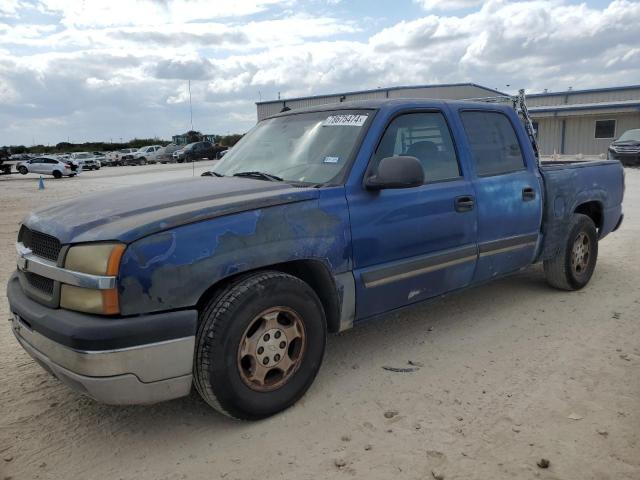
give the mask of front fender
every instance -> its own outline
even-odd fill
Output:
[[[320,201],[313,200],[253,210],[182,226],[143,238],[130,244],[123,257],[118,280],[122,315],[129,315],[190,307],[194,306],[209,287],[232,275],[288,261],[310,259],[322,261],[334,275],[350,269],[350,235],[346,216],[337,208],[320,208]]]

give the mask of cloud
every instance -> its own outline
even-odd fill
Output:
[[[414,0],[414,2],[420,5],[424,9],[428,11],[433,10],[458,10],[462,9],[471,8],[482,4],[484,2],[481,0]]]
[[[208,0],[60,0],[39,0],[42,11],[61,15],[61,23],[68,26],[82,26],[87,27],[143,24],[152,25],[159,25],[175,22],[179,23],[205,19],[239,17],[255,14],[264,11],[273,6],[283,6],[289,5],[291,0],[217,0],[213,2]]]
[[[411,84],[473,82],[500,89],[523,87],[534,91],[632,84],[640,77],[640,51],[637,40],[640,29],[640,2],[616,0],[601,8],[566,3],[560,0],[534,0],[524,1],[490,0],[477,9],[441,15],[430,11],[421,16],[375,27],[373,22],[306,9],[292,0],[240,2],[236,16],[224,17],[232,2],[222,2],[217,10],[191,8],[172,17],[185,4],[184,0],[157,2],[127,2],[130,11],[105,14],[102,20],[96,17],[106,3],[98,0],[85,17],[76,11],[76,2],[44,0],[40,8],[64,22],[35,20],[19,5],[11,11],[22,17],[19,22],[0,21],[0,144],[31,143],[31,137],[53,144],[69,136],[77,140],[160,136],[166,138],[189,127],[187,80],[191,80],[194,120],[199,130],[210,132],[246,131],[256,118],[254,101],[286,97]],[[137,9],[148,6],[147,14]]]

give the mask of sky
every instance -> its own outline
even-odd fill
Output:
[[[532,92],[640,84],[640,1],[502,0],[386,0],[0,0],[0,145],[55,144],[59,142],[110,141],[157,137],[164,139],[190,129],[188,80],[191,84],[194,129],[207,133],[243,133],[256,123],[256,101],[366,89],[404,85],[473,82],[510,93],[522,87]]]

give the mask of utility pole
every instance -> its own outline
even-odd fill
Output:
[[[193,131],[194,130],[193,125],[193,121],[192,102],[191,91],[190,84],[190,80],[189,78],[188,83],[189,99],[190,113],[190,117],[191,131]]]

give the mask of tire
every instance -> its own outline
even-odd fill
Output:
[[[310,387],[321,365],[326,343],[326,323],[323,307],[315,292],[302,280],[284,273],[273,271],[265,271],[244,276],[221,291],[201,312],[194,361],[194,384],[201,397],[218,412],[235,419],[256,420],[271,416],[293,405]],[[264,345],[262,362],[279,360],[277,352],[284,352],[279,363],[260,369],[267,372],[264,384],[252,383],[249,377],[260,352],[261,341],[269,339],[276,344]],[[249,344],[254,343],[256,356],[243,355],[241,347]],[[286,373],[277,367],[286,363],[291,364]],[[290,332],[293,324],[298,326],[292,330],[301,334],[299,338]]]
[[[591,278],[596,266],[598,251],[598,236],[596,226],[591,218],[582,214],[574,214],[570,221],[567,239],[554,257],[543,262],[546,280],[549,285],[558,289],[571,291],[580,289],[587,285]]]
[[[26,167],[22,166],[21,165],[18,169],[18,172],[23,175],[26,175],[28,173],[28,169]]]
[[[59,179],[62,178],[62,173],[60,171],[55,170],[52,174],[55,179]]]

